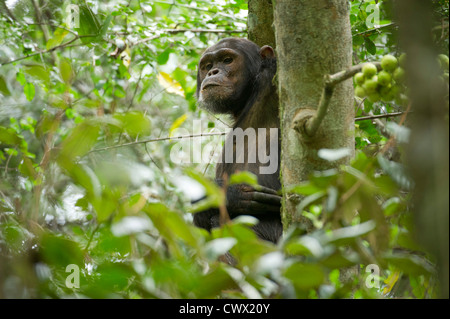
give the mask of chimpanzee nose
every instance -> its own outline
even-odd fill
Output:
[[[219,73],[219,69],[217,68],[213,68],[215,69],[210,70],[207,75],[210,76],[215,75]]]

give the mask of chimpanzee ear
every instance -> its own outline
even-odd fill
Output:
[[[275,55],[274,51],[272,47],[267,45],[264,45],[260,50],[260,55],[263,59],[270,58],[274,58],[275,56]]]

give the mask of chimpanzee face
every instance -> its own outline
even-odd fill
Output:
[[[245,58],[242,53],[227,42],[222,42],[207,49],[203,55],[199,63],[198,74],[198,83],[199,87],[197,89],[199,104],[215,113],[231,113],[236,107],[236,103],[242,100],[245,91],[248,91],[249,83],[253,79],[249,79]]]

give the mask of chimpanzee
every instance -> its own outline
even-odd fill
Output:
[[[276,60],[273,49],[269,46],[260,47],[249,40],[236,38],[226,38],[206,50],[201,57],[198,67],[196,96],[201,107],[215,113],[230,114],[234,120],[233,131],[226,138],[225,146],[222,152],[222,162],[217,164],[216,175],[216,182],[222,186],[225,179],[239,171],[249,171],[257,175],[260,186],[256,189],[245,184],[227,186],[226,203],[227,210],[231,218],[241,215],[251,215],[259,219],[259,223],[252,228],[260,238],[276,243],[282,232],[282,227],[280,215],[281,197],[277,192],[281,187],[279,177],[279,155],[280,151],[279,134],[278,96],[273,81],[276,71]],[[194,214],[194,224],[208,230],[219,226],[219,209],[210,209]],[[261,159],[261,151],[256,145],[260,141],[264,152],[275,153],[269,156],[275,161],[267,167],[268,157]],[[232,133],[236,131],[244,132],[247,138],[239,141],[237,136]],[[232,148],[232,160],[226,155],[227,145]]]

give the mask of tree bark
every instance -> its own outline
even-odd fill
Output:
[[[272,0],[248,0],[248,7],[249,10],[248,15],[248,38],[260,46],[268,45],[275,49],[275,36],[273,28],[273,11]]]
[[[446,97],[449,89],[439,80],[440,72],[436,58],[438,53],[433,44],[431,33],[433,25],[431,1],[415,0],[399,0],[395,11],[399,21],[400,29],[400,44],[407,54],[406,72],[408,77],[408,87],[410,88],[411,108],[414,112],[409,116],[411,132],[407,155],[408,166],[415,183],[413,194],[415,224],[419,241],[436,257],[441,289],[441,298],[449,298],[449,137],[448,114],[448,101]]]
[[[304,131],[293,130],[298,124],[293,120],[300,116],[304,118],[315,115],[321,98],[324,86],[324,76],[333,74],[351,67],[352,59],[352,41],[349,17],[349,5],[347,0],[274,0],[274,22],[278,61],[278,82],[280,102],[280,110],[282,145],[281,172],[283,190],[307,180],[312,172],[326,170],[348,162],[354,156],[354,123],[353,86],[351,78],[338,84],[335,88],[327,111],[316,133],[311,137]],[[298,195],[285,194],[283,200],[282,220],[285,229],[293,223],[300,223],[308,226],[308,222],[295,210],[301,199]],[[349,156],[334,162],[326,161],[318,157],[318,151],[323,148],[332,149],[346,148],[350,150]]]

